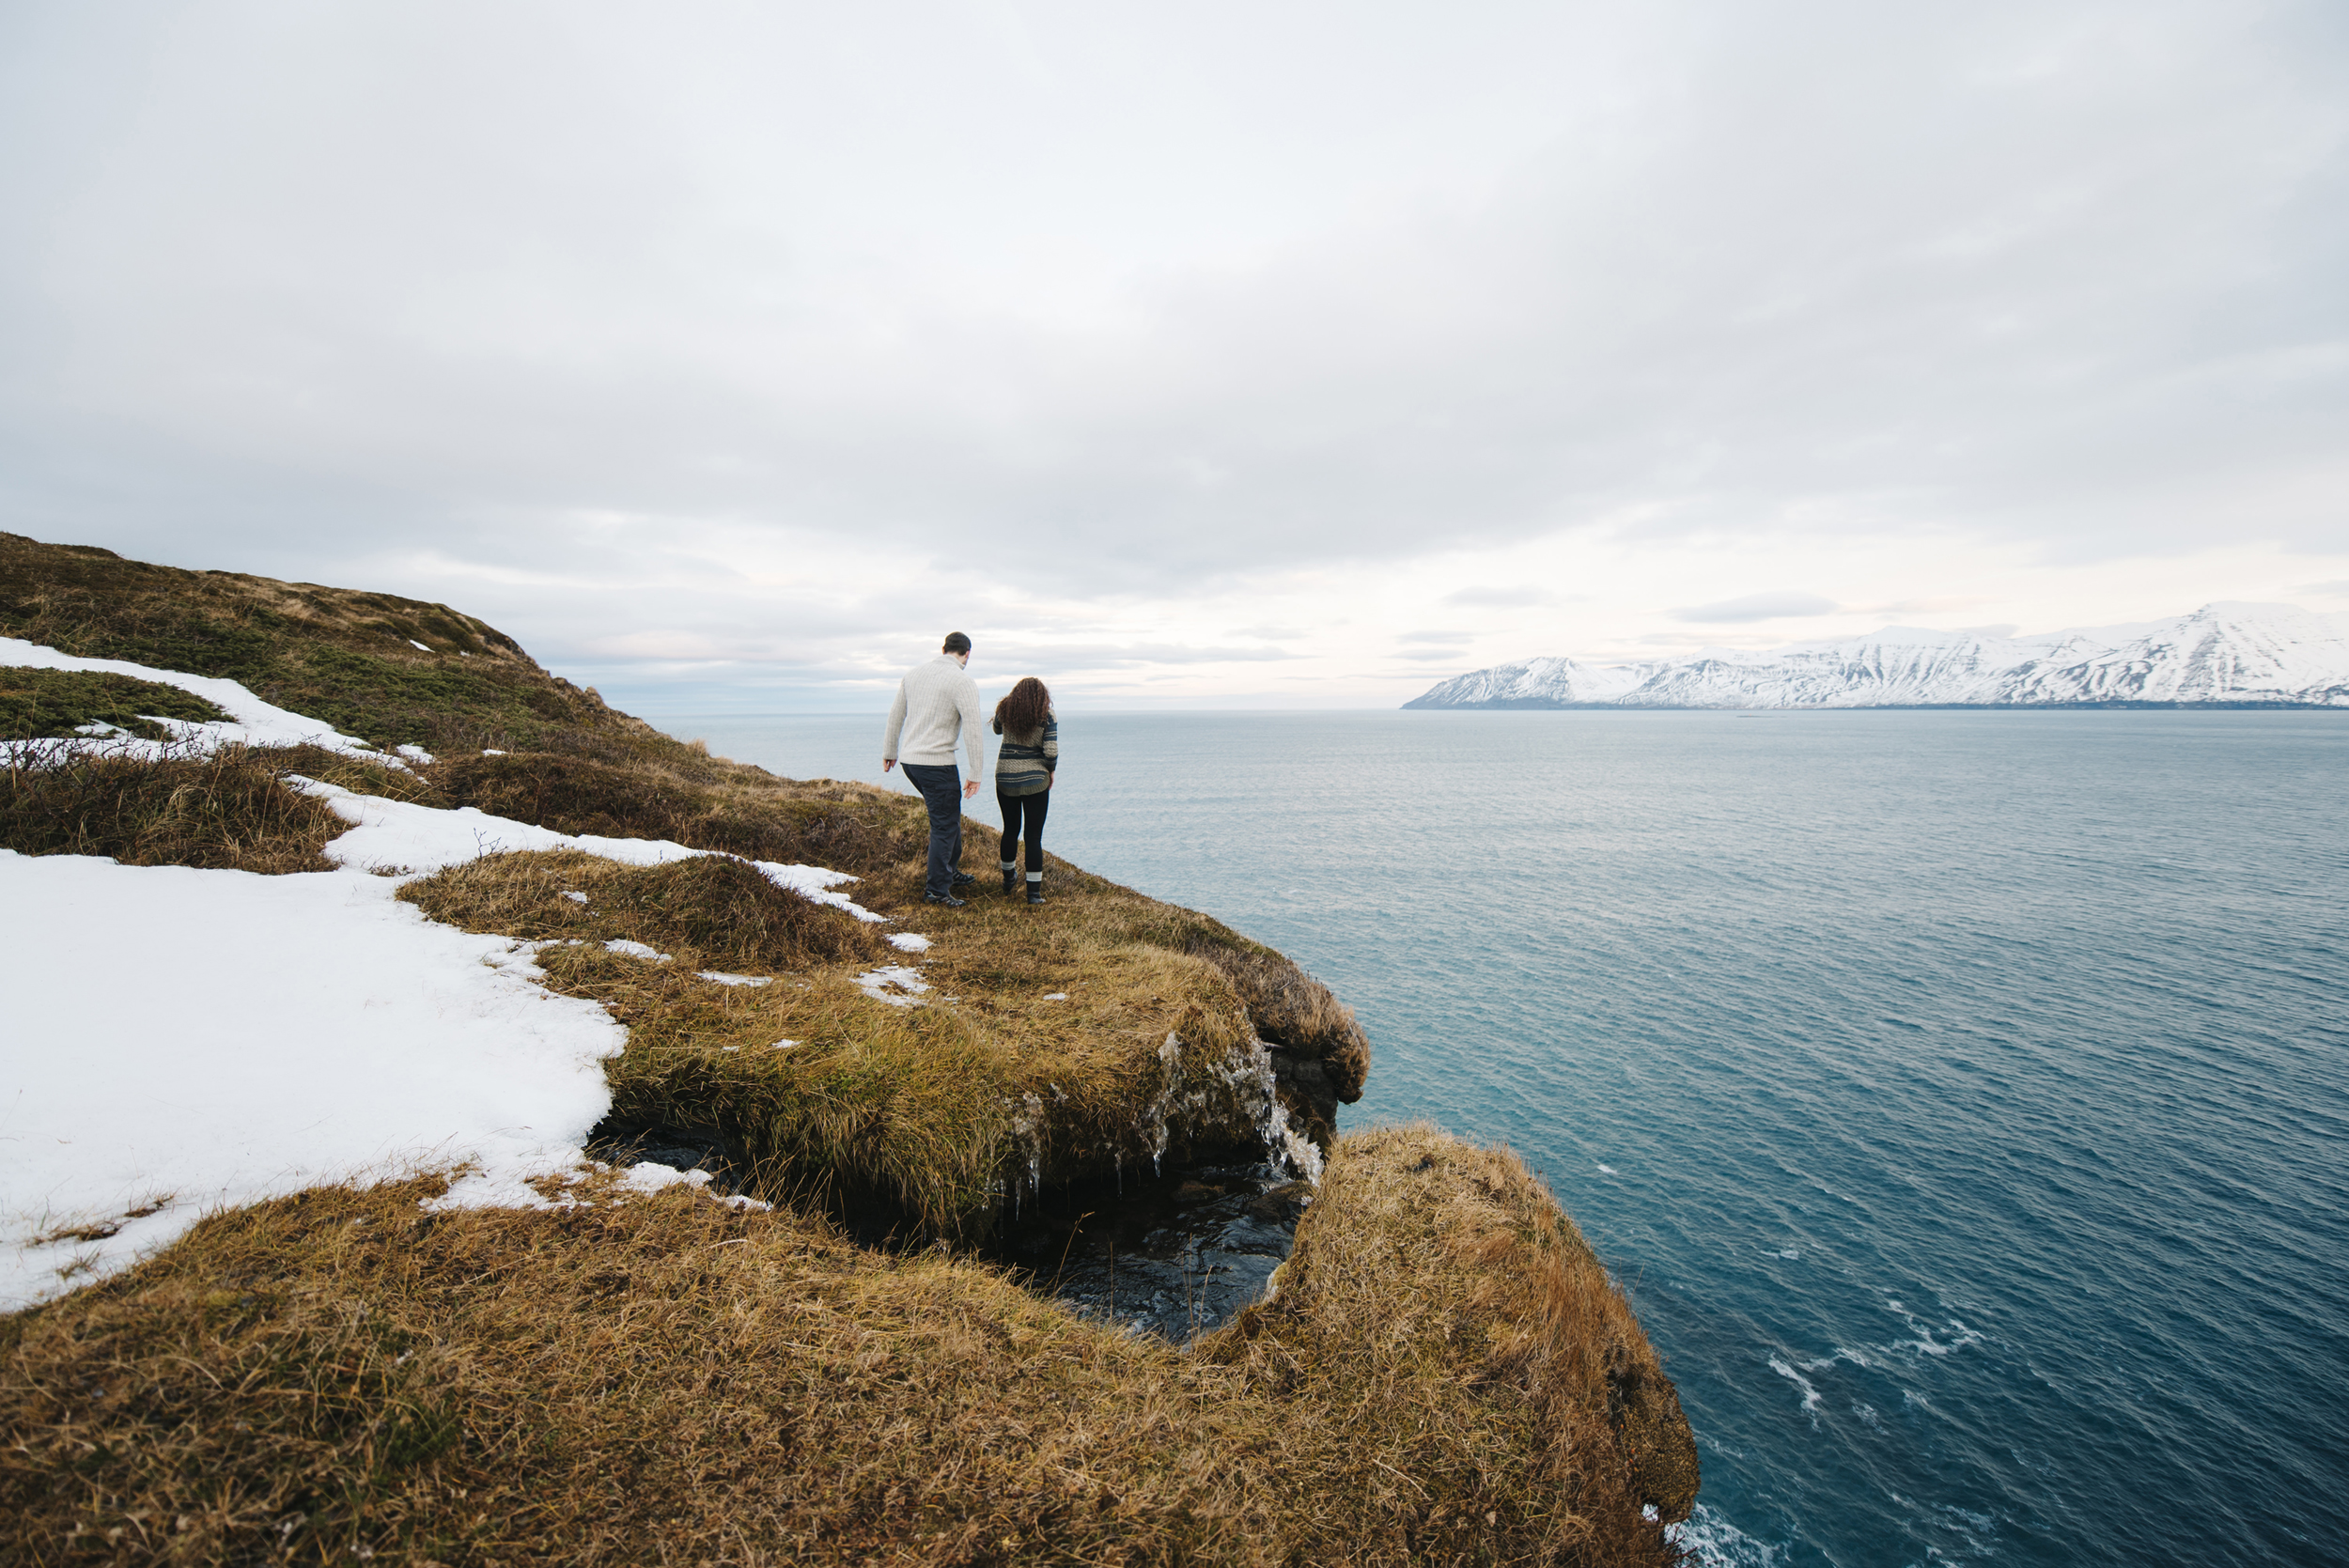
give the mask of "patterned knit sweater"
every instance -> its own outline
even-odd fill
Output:
[[[1005,736],[997,759],[996,788],[999,794],[1015,797],[1039,793],[1048,789],[1058,760],[1057,720],[1049,714],[1040,733],[1031,732],[1024,737]],[[1005,735],[1000,718],[990,725],[996,735]]]

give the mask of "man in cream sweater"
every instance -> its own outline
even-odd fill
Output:
[[[984,775],[984,723],[977,689],[965,671],[972,645],[969,638],[957,630],[945,637],[940,656],[914,668],[904,676],[889,715],[884,746],[883,772],[903,762],[907,777],[925,799],[930,821],[926,901],[958,908],[966,903],[954,891],[974,879],[959,870],[962,845],[960,800],[977,797]],[[957,737],[967,744],[972,777],[966,784],[960,780],[954,762]]]

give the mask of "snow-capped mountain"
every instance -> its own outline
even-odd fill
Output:
[[[2170,620],[2005,639],[1896,627],[1845,641],[1804,644],[1765,653],[1715,650],[1663,660],[1600,666],[1558,657],[1491,667],[1442,681],[1405,706],[1408,708],[1621,706],[1751,708],[1937,706],[2067,706],[2118,704],[2261,705],[2349,706],[2349,614],[2316,614],[2286,604],[2217,603]]]

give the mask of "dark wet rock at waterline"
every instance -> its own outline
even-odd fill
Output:
[[[1082,1314],[1181,1343],[1231,1319],[1242,1307],[1263,1298],[1272,1274],[1292,1250],[1296,1227],[1314,1188],[1256,1164],[1196,1166],[1150,1178],[1049,1192],[1027,1200],[1000,1234],[995,1253],[1021,1271],[1032,1290],[1067,1302]]]
[[[1032,1290],[1069,1304],[1082,1314],[1181,1343],[1227,1321],[1243,1307],[1264,1297],[1272,1273],[1291,1252],[1298,1222],[1315,1189],[1264,1161],[1172,1167],[1162,1172],[1030,1193],[1003,1216],[987,1253],[1017,1268]],[[644,1162],[711,1174],[710,1190],[724,1196],[750,1191],[753,1159],[741,1144],[715,1127],[682,1127],[636,1119],[608,1118],[591,1132],[584,1150],[590,1157],[623,1169]],[[885,1203],[838,1204],[832,1218],[861,1244],[891,1250],[923,1239],[921,1228]]]

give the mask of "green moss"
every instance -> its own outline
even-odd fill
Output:
[[[11,739],[63,738],[93,723],[110,724],[148,739],[168,739],[168,730],[150,720],[156,717],[199,722],[226,720],[228,716],[211,703],[178,688],[108,673],[0,667],[0,737]]]

